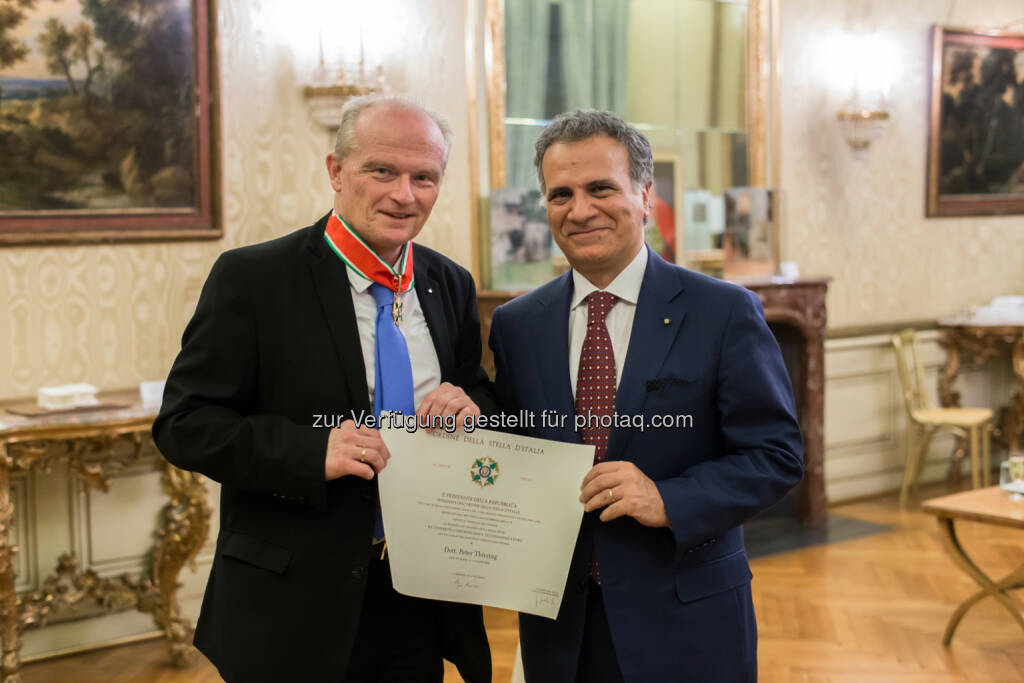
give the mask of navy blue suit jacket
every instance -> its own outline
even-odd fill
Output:
[[[574,681],[583,629],[589,558],[595,551],[601,571],[603,595],[615,650],[625,681],[646,683],[690,681],[732,683],[756,680],[756,629],[749,584],[751,577],[739,525],[778,500],[802,478],[802,446],[790,382],[776,341],[766,325],[758,297],[748,290],[671,265],[648,249],[648,259],[616,398],[616,414],[645,416],[646,428],[612,428],[606,459],[631,461],[655,482],[663,500],[672,528],[648,528],[627,517],[603,524],[594,513],[584,516],[557,621],[520,614],[520,635],[526,679],[529,683]],[[570,416],[562,429],[539,426],[528,435],[561,441],[581,441],[573,427],[574,401],[569,372],[568,314],[574,284],[569,273],[495,310],[489,343],[494,353],[499,404],[502,410],[555,410]],[[653,416],[690,415],[693,426],[667,429],[650,427]]]

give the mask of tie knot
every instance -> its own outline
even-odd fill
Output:
[[[617,297],[609,292],[599,291],[595,291],[588,296],[588,325],[603,323],[610,310],[617,301]]]
[[[375,282],[370,285],[370,292],[374,298],[378,309],[392,306],[394,299],[394,292],[381,284]]]

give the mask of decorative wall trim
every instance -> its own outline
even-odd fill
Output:
[[[889,334],[871,334],[866,336],[828,339],[825,344],[826,366],[825,476],[828,501],[832,504],[898,490],[902,481],[905,461],[905,437],[906,419]],[[984,368],[962,373],[958,384],[977,404],[996,407],[1007,400],[1004,389],[1011,382],[1009,362],[990,364]],[[926,385],[932,388],[932,400],[937,407],[938,376],[945,360],[945,352],[939,344],[939,331],[933,328],[919,332],[922,360],[925,366]],[[930,448],[921,482],[941,481],[945,478],[954,441],[951,435],[944,434],[935,438]],[[864,435],[837,439],[830,435],[829,427],[841,419],[859,419],[863,424],[853,426],[852,433]],[[880,378],[884,378],[886,386],[882,405],[876,405]],[[998,462],[1003,453],[993,448],[993,462]],[[898,330],[913,325],[892,326]]]
[[[825,448],[837,451],[842,451],[851,447],[883,444],[893,441],[896,437],[896,415],[887,410],[884,415],[884,419],[873,424],[866,423],[867,429],[859,431],[861,435],[844,439],[830,438],[827,432],[829,420],[825,422],[826,432]],[[830,394],[834,397],[840,387],[848,386],[847,391],[863,388],[865,393],[877,388],[880,380],[885,383],[885,394],[887,398],[898,395],[898,389],[892,386],[892,372],[872,371],[861,373],[854,373],[831,377],[826,384],[826,412],[834,400],[830,398]]]
[[[86,489],[77,477],[72,476],[69,483],[74,537],[73,548],[83,570],[91,569],[104,578],[121,575],[126,572],[133,574],[143,572],[149,561],[153,540],[153,530],[157,528],[156,520],[166,502],[160,489],[161,472],[150,461],[109,475],[112,487],[129,485],[130,480],[146,477],[152,478],[156,496],[153,502],[153,523],[147,526],[150,535],[142,549],[126,548],[123,556],[99,558],[95,550],[95,540],[99,535],[111,533],[111,529],[99,528],[102,520],[96,519],[92,503],[97,499],[111,494]],[[132,514],[141,514],[136,510]]]
[[[35,472],[11,474],[11,495],[14,508],[17,512],[11,532],[11,543],[19,546],[19,553],[14,557],[17,576],[15,587],[16,592],[30,591],[36,588],[40,579],[38,568],[38,552],[39,544],[37,522],[35,511]]]

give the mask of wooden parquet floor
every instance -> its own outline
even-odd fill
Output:
[[[894,531],[840,543],[760,559],[754,562],[754,596],[759,625],[759,665],[761,682],[795,683],[885,681],[905,683],[987,682],[1004,683],[1024,681],[1024,632],[1003,607],[988,599],[975,606],[962,621],[949,649],[942,647],[941,639],[948,617],[962,600],[976,591],[977,585],[956,566],[942,548],[935,517],[915,512],[900,512],[894,496],[833,508],[836,514],[897,526]],[[990,577],[1000,577],[1024,563],[1024,531],[957,522],[958,534],[966,550]]]
[[[954,565],[941,546],[935,519],[917,512],[900,512],[894,496],[834,507],[833,513],[894,526],[894,530],[854,540],[754,560],[754,600],[759,622],[760,682],[765,683],[1003,683],[1024,682],[1024,632],[1004,609],[989,599],[975,606],[962,622],[950,648],[942,648],[941,638],[947,619],[957,604],[975,591],[975,584]],[[185,670],[169,668],[162,641],[145,642],[30,664],[24,668],[24,683],[120,683],[124,682],[213,683],[221,680],[207,661]],[[1024,532],[965,523],[959,533],[965,547],[987,573],[998,578],[1024,562]],[[486,617],[495,665],[495,682],[506,683],[511,675],[517,637],[514,614],[487,609]],[[461,681],[452,670],[446,677],[446,683]],[[926,495],[939,495],[945,491],[937,488]]]

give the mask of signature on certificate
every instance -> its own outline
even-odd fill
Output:
[[[453,578],[455,587],[460,589],[465,588],[474,589],[479,588],[483,585],[476,581],[465,579],[457,576]]]
[[[539,594],[535,594],[535,607],[539,608],[547,606],[557,606],[557,603],[555,597],[546,595]]]

